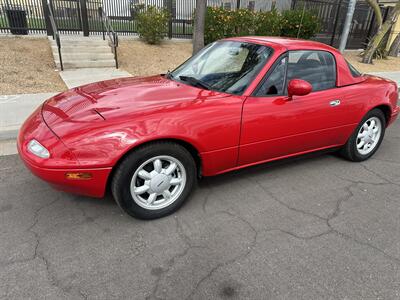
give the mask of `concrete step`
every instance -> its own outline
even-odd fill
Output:
[[[71,60],[103,60],[114,59],[114,55],[110,52],[104,53],[99,53],[101,52],[95,53],[88,52],[80,53],[64,53],[64,51],[62,51],[62,59],[66,61]],[[58,52],[53,53],[54,58],[57,62],[59,59]]]
[[[109,45],[103,46],[94,46],[86,47],[78,46],[76,47],[72,46],[62,45],[61,49],[62,53],[79,53],[83,52],[100,53],[104,53],[111,52],[111,47],[107,46]],[[52,51],[58,55],[58,49],[56,46],[52,46]]]
[[[115,60],[111,59],[112,60],[77,60],[63,61],[63,63],[64,69],[68,69],[87,68],[98,68],[115,67]],[[60,65],[58,61],[56,61],[57,68],[60,68]]]
[[[96,42],[71,42],[65,43],[67,42],[61,42],[61,47],[93,47],[106,46],[110,45],[106,42],[100,41]],[[51,44],[52,47],[56,47],[58,45],[55,43],[56,42],[52,43]]]
[[[62,38],[60,39],[61,43],[66,45],[69,44],[73,45],[74,44],[107,44],[109,40],[108,39],[102,40],[104,39],[64,39]],[[50,41],[51,44],[56,44],[56,41],[52,39]]]
[[[100,68],[115,67],[115,60],[111,48],[108,44],[108,40],[104,40],[100,37],[67,36],[61,36],[61,51],[64,69],[91,68]],[[54,60],[58,68],[60,68],[58,48],[54,40],[50,39]]]
[[[102,35],[98,35],[86,37],[85,36],[77,35],[73,34],[75,35],[60,35],[60,40],[63,41],[90,41],[103,40]],[[49,37],[49,40],[53,40],[52,37]]]

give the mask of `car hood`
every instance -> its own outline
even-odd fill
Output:
[[[136,114],[140,114],[167,108],[171,109],[183,102],[211,96],[218,97],[224,97],[226,95],[211,91],[202,90],[194,87],[167,79],[162,76],[154,76],[150,77],[138,78],[130,77],[99,82],[75,88],[52,97],[43,104],[42,111],[43,119],[51,130],[60,137],[82,128],[86,130],[94,126],[102,126],[103,123],[112,122],[123,121],[127,119],[133,120]]]

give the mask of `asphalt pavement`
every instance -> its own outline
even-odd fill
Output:
[[[174,215],[154,221],[142,221],[131,218],[121,212],[110,196],[101,200],[72,195],[56,191],[29,173],[16,155],[0,157],[0,299],[278,299],[400,299],[400,121],[389,129],[379,152],[371,160],[361,163],[348,162],[333,154],[313,155],[283,162],[259,166],[216,177],[202,179],[194,194],[182,209]]]

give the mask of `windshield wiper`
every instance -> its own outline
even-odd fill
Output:
[[[199,80],[194,77],[188,76],[179,76],[179,79],[183,81],[187,82],[194,86],[200,87],[204,89],[209,90],[211,89],[211,86],[206,83]]]
[[[173,76],[171,71],[169,69],[165,75],[166,78],[169,79],[173,79]]]

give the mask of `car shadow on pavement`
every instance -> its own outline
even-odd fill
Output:
[[[235,181],[247,176],[252,176],[263,175],[267,173],[271,173],[271,175],[278,170],[282,171],[285,169],[289,169],[298,168],[300,165],[305,167],[309,164],[313,162],[322,161],[330,157],[335,158],[339,160],[343,160],[334,150],[330,149],[306,154],[300,156],[292,157],[280,160],[268,162],[248,167],[227,173],[211,177],[204,177],[199,180],[199,187],[202,188],[206,186],[210,187],[211,186],[215,187],[229,183],[234,183]]]

